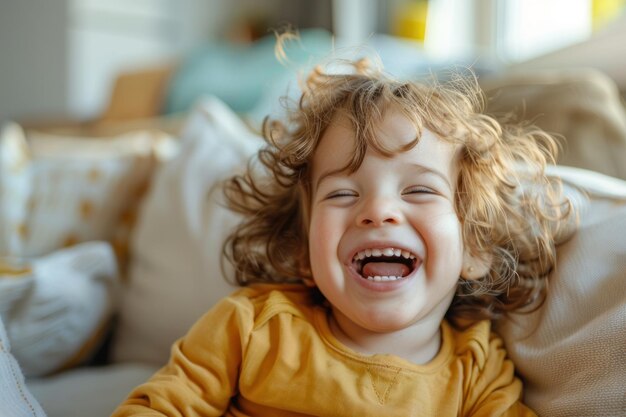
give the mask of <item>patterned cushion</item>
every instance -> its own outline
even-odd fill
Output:
[[[157,160],[158,150],[172,139],[151,131],[139,131],[111,138],[86,138],[57,136],[38,133],[25,134],[17,124],[7,124],[0,134],[0,254],[21,257],[33,257],[45,255],[57,249],[92,240],[107,240],[112,242],[118,254],[124,254],[128,244],[128,236],[135,219],[135,210],[148,185]]]

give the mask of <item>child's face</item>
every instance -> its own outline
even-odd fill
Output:
[[[464,251],[459,220],[455,211],[454,200],[457,177],[457,147],[439,139],[425,129],[418,145],[406,152],[387,158],[369,148],[361,167],[352,174],[335,171],[345,166],[354,149],[354,133],[346,119],[337,116],[326,131],[313,158],[312,171],[312,200],[309,239],[311,269],[317,286],[332,305],[335,316],[368,331],[389,332],[402,329],[425,320],[441,320],[451,302],[461,270]],[[414,139],[418,134],[412,123],[398,112],[389,110],[378,129],[378,137],[395,148]]]

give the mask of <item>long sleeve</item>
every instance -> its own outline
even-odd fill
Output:
[[[173,344],[170,362],[148,381],[132,391],[129,396],[111,416],[118,417],[137,415],[146,416],[220,416],[224,414],[229,405],[231,399],[236,393],[237,381],[240,364],[253,323],[253,307],[249,304],[241,303],[241,299],[225,298],[195,324],[185,337]]]
[[[387,354],[362,355],[347,348],[334,337],[328,324],[328,311],[316,303],[308,288],[297,284],[292,287],[280,284],[251,286],[224,300],[197,322],[186,336],[174,345],[170,362],[147,382],[134,390],[112,416],[256,416],[260,415],[291,416],[313,415],[324,416],[434,415],[439,416],[535,416],[532,412],[520,403],[521,383],[514,375],[513,364],[507,359],[501,340],[490,331],[490,323],[486,321],[477,323],[464,330],[453,329],[446,321],[442,326],[442,347],[436,357],[429,364],[418,365],[396,356]]]
[[[536,417],[535,413],[522,404],[521,400],[522,390],[522,382],[515,376],[513,363],[506,356],[502,340],[498,337],[492,334],[483,357],[479,357],[472,366],[473,370],[466,380],[467,393],[463,415],[475,417],[492,417],[496,416],[511,417]]]

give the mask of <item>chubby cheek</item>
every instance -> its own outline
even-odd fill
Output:
[[[346,228],[340,215],[337,213],[314,211],[311,214],[311,218],[309,230],[309,258],[314,280],[322,287],[331,282],[335,282],[340,276],[343,276],[343,268],[341,260],[339,257],[339,247]]]
[[[460,223],[455,214],[450,215],[438,216],[432,218],[428,223],[429,227],[424,231],[427,235],[423,237],[426,242],[426,251],[427,255],[426,266],[426,271],[429,276],[434,277],[440,277],[445,276],[455,280],[460,276],[463,259],[463,243]]]
[[[310,259],[312,268],[319,267],[320,259],[326,259],[336,251],[336,244],[333,249],[332,241],[333,243],[335,239],[333,231],[337,231],[337,227],[333,225],[332,219],[315,211],[311,213],[311,219],[309,229],[309,247]]]

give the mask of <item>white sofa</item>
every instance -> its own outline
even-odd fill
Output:
[[[27,386],[49,416],[107,416],[132,388],[146,379],[167,360],[170,344],[218,299],[232,290],[222,274],[220,258],[222,241],[238,218],[223,208],[220,180],[239,171],[262,142],[219,100],[210,97],[198,104],[189,117],[175,151],[156,168],[150,178],[151,187],[141,204],[131,241],[128,275],[118,288],[113,289],[111,309],[118,315],[108,365],[96,367],[76,367],[48,376],[27,378]],[[624,359],[624,342],[626,338],[626,238],[626,181],[593,172],[574,168],[554,167],[554,174],[562,177],[581,214],[581,228],[577,235],[559,250],[559,265],[550,278],[550,289],[547,301],[539,311],[499,324],[509,351],[526,386],[526,402],[543,416],[617,416],[625,409],[626,363]],[[594,154],[615,155],[626,150],[626,133],[612,132],[611,142],[603,134],[609,118],[618,124],[626,118],[615,93],[611,93],[599,117],[604,117],[601,129],[587,130],[588,137],[570,135],[579,144],[570,149],[598,148]],[[583,167],[596,157],[575,151],[570,160]],[[495,81],[488,88],[499,89],[520,85],[516,82]],[[589,74],[574,77],[576,82],[589,81]],[[563,78],[554,78],[554,85],[563,85]],[[591,74],[592,82],[597,84],[598,74]],[[499,95],[501,108],[508,106]],[[603,170],[622,169],[605,166]],[[227,265],[223,273],[230,273]]]

